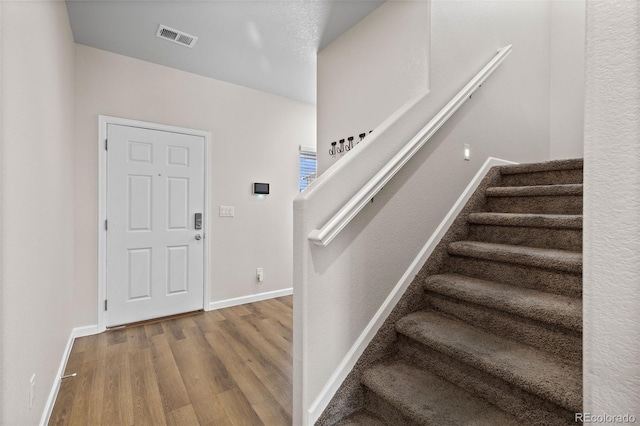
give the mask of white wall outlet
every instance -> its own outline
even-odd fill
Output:
[[[464,160],[470,161],[470,144],[464,144]]]
[[[259,282],[263,282],[264,277],[264,273],[263,268],[257,268],[256,271],[256,277],[258,281]]]
[[[219,209],[219,217],[234,217],[235,212],[234,211],[234,206],[220,206]]]
[[[31,378],[29,382],[29,406],[30,410],[33,406],[35,397],[36,376],[35,372],[31,377]]]

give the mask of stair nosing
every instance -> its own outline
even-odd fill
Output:
[[[514,227],[546,228],[557,229],[583,229],[583,215],[531,213],[512,213],[490,212],[474,212],[469,214],[467,219],[468,223],[475,225],[501,226]]]
[[[483,372],[565,408],[577,412],[581,410],[581,390],[576,389],[555,395],[554,390],[568,390],[567,383],[556,378],[557,383],[551,383],[548,376],[543,380],[537,381],[510,366],[507,369],[507,363],[504,359],[497,359],[506,353],[495,350],[496,346],[501,347],[496,342],[509,345],[527,354],[529,364],[533,362],[533,358],[545,365],[544,372],[548,373],[554,369],[565,369],[576,375],[576,388],[581,387],[581,374],[577,367],[562,362],[556,357],[525,344],[494,335],[457,320],[452,320],[434,312],[419,311],[401,318],[396,324],[397,332],[407,337]],[[473,335],[485,341],[491,341],[491,349],[495,349],[492,356],[484,360],[478,347],[463,347],[452,343],[455,332],[451,324],[455,324],[458,329],[465,329],[465,336]],[[418,317],[422,317],[416,321],[429,322],[431,331],[435,329],[434,320],[446,323],[446,333],[446,338],[430,336],[413,330],[407,323]],[[521,353],[518,359],[523,358]],[[441,329],[445,326],[440,324]]]
[[[555,184],[553,185],[538,185],[516,186],[495,186],[487,188],[484,194],[488,197],[538,197],[561,196],[583,196],[583,184]]]
[[[448,244],[448,253],[453,255],[476,258],[486,260],[531,266],[543,269],[548,269],[573,273],[582,273],[582,253],[565,250],[534,247],[475,241],[457,241]],[[574,259],[569,260],[567,256]],[[557,256],[561,253],[561,257]]]
[[[583,170],[584,163],[583,159],[569,159],[567,160],[555,160],[539,163],[532,163],[516,164],[500,166],[500,171],[502,175],[513,175],[520,174],[537,173],[554,171]]]
[[[463,389],[430,371],[416,366],[404,360],[397,359],[387,364],[377,364],[364,371],[362,379],[362,384],[370,390],[402,412],[406,416],[417,422],[420,422],[419,414],[412,413],[416,407],[411,405],[411,403],[403,403],[402,398],[398,398],[390,388],[389,383],[385,381],[384,385],[380,385],[372,375],[381,375],[380,370],[404,367],[414,370],[416,372],[409,377],[415,380],[421,375],[428,380],[445,387],[445,392],[464,396],[465,398],[457,398],[456,402],[470,401],[466,403],[474,405],[479,403],[488,409],[492,410],[494,414],[503,416],[509,418],[513,418],[512,414],[507,413],[476,394]],[[435,407],[431,406],[432,410],[441,419],[431,419],[434,420],[448,420],[450,425],[453,420],[446,415],[447,411],[439,410]],[[487,414],[487,409],[483,411]]]
[[[428,276],[425,280],[424,287],[428,291],[467,302],[541,322],[561,327],[578,332],[582,332],[582,303],[579,299],[536,290],[467,276],[453,273],[447,273]],[[537,299],[547,298],[560,303],[580,304],[578,312],[573,315],[555,314],[555,309],[544,310],[536,309],[536,304],[531,302]],[[475,296],[488,294],[487,289],[492,290],[491,287],[500,289],[500,294],[515,296],[520,295],[524,296],[524,300],[520,304],[510,302],[514,298],[506,297],[502,298],[491,295],[484,298]],[[466,281],[477,288],[462,286],[439,285],[443,280],[456,282]],[[548,306],[548,301],[537,305],[540,306]]]

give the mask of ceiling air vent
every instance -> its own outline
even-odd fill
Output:
[[[163,25],[160,25],[156,34],[157,37],[165,39],[173,42],[187,47],[192,48],[196,42],[198,38],[192,35],[174,29]]]

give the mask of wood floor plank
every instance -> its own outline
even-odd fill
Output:
[[[292,358],[292,342],[284,337],[278,331],[279,321],[271,318],[260,320],[254,317],[249,318],[250,323],[256,330],[262,336],[278,349],[285,352],[288,358]]]
[[[142,327],[144,327],[146,335],[150,338],[151,337],[158,335],[164,334],[164,329],[161,323],[154,323],[146,324]]]
[[[145,327],[138,326],[127,330],[127,343],[129,352],[137,351],[147,349],[149,346],[149,340],[146,334]]]
[[[129,353],[129,362],[131,381],[133,415],[137,424],[159,425],[158,426],[166,425],[164,410],[155,371],[153,367],[152,355],[149,349]]]
[[[261,402],[270,397],[269,391],[264,386],[262,382],[241,356],[226,341],[219,331],[214,331],[206,334],[207,340],[220,356],[226,360],[233,360],[228,364],[227,368],[234,382],[252,405]]]
[[[266,349],[272,350],[269,348],[262,348],[255,345],[253,340],[248,337],[243,329],[243,323],[237,324],[229,322],[225,322],[221,324],[221,331],[225,333],[225,337],[244,358],[253,362],[252,367],[255,368],[256,374],[262,377],[268,376],[272,374],[286,374],[286,367],[283,367],[277,359],[274,361],[272,356],[270,356],[266,353]]]
[[[231,310],[235,312],[239,315],[242,316],[251,314],[251,312],[247,307],[247,305],[236,305],[238,306],[233,306],[227,309]]]
[[[284,297],[280,297],[272,299],[273,300],[283,304],[287,307],[292,310],[293,308],[293,296],[282,296]]]
[[[77,389],[73,403],[73,407],[68,424],[98,424],[102,416],[102,410],[104,383],[106,366],[106,359],[96,361],[88,361],[83,363],[82,367],[75,377],[66,379],[67,383]]]
[[[292,402],[293,398],[292,377],[285,378],[278,374],[275,374],[263,379],[263,383],[270,393],[272,397],[276,400],[290,418],[292,415]]]
[[[167,425],[170,426],[185,426],[189,425],[193,426],[197,426],[200,424],[197,416],[191,404],[187,405],[171,411],[166,415]]]
[[[254,349],[260,352],[273,363],[273,364],[284,377],[292,375],[292,363],[293,363],[291,354],[286,351],[280,349],[271,341],[266,338],[249,323],[245,323],[237,326],[241,333],[251,344]]]
[[[120,344],[127,342],[127,337],[128,333],[126,329],[116,329],[110,330],[107,334],[107,344],[108,346]]]
[[[105,332],[100,334],[88,336],[75,340],[80,342],[79,347],[83,347],[83,358],[84,362],[91,361],[96,361],[100,359],[104,359],[106,357],[107,339],[106,335],[110,332]],[[75,347],[75,341],[74,343],[74,349]]]
[[[175,340],[181,340],[185,339],[185,337],[181,327],[179,325],[177,320],[172,319],[161,323],[164,329],[166,334],[171,337]]]
[[[246,365],[252,370],[257,377],[266,377],[277,372],[274,366],[259,353],[256,353],[254,349],[245,345],[243,340],[234,328],[224,327],[220,327],[219,331],[225,340],[241,358]]]
[[[260,305],[260,309],[264,310],[267,318],[273,318],[277,320],[285,327],[292,330],[292,320],[293,314],[291,310],[287,309],[286,310],[282,309],[282,305],[280,302],[273,300],[264,300],[265,303]]]
[[[240,353],[247,361],[250,368],[254,371],[270,394],[283,408],[286,413],[291,417],[292,403],[292,364],[282,367],[275,364],[281,360],[275,359],[276,363],[272,362],[274,359],[273,354],[269,357],[265,352],[266,347],[257,348],[249,337],[240,332],[230,324],[225,324],[221,331],[227,340],[231,343],[232,347]],[[245,324],[239,323],[238,327],[242,327],[247,328]]]
[[[191,328],[184,331],[188,337],[189,343],[200,364],[200,374],[210,381],[217,394],[228,390],[234,387],[234,383],[230,376],[226,366],[221,360],[215,350],[210,346],[202,332],[197,328]]]
[[[102,424],[109,425],[128,425],[133,424],[133,412],[130,381],[127,358],[125,352],[124,361],[119,361],[121,353],[116,353],[112,356],[107,358],[107,363],[114,362],[105,378],[105,386],[103,398]],[[125,346],[117,344],[116,346]]]
[[[63,382],[60,387],[56,401],[56,409],[52,414],[48,425],[61,425],[70,424],[69,421],[74,404],[76,388],[71,384]]]
[[[291,295],[280,300],[265,301],[125,328],[76,339],[64,374],[77,373],[76,377],[63,380],[49,423],[53,425],[177,425],[184,426],[287,425],[291,423],[292,389],[292,322]]]
[[[252,407],[265,425],[272,426],[290,426],[292,423],[292,419],[290,414],[288,415],[272,396],[260,402],[252,405]]]
[[[85,382],[85,386],[82,388],[86,394],[87,401],[85,410],[82,410],[83,405],[79,404],[75,406],[72,415],[72,425],[81,424],[80,420],[84,418],[89,419],[83,424],[100,424],[104,407],[104,394],[106,390],[107,364],[106,358],[98,360],[86,362],[84,368],[89,376],[89,371],[93,371],[93,377]],[[78,395],[80,395],[84,392],[79,392]],[[73,420],[78,418],[78,422]]]
[[[236,426],[242,426],[251,425],[260,426],[264,424],[245,397],[236,387],[220,394],[219,396],[225,411],[232,424]]]
[[[244,321],[242,317],[246,315],[250,315],[252,313],[245,308],[241,311],[240,311],[234,307],[230,307],[228,308],[221,309],[218,311],[228,322],[237,323],[241,323]]]
[[[212,372],[212,367],[204,362],[200,356],[198,349],[185,339],[170,343],[170,346],[179,369],[180,369],[184,384],[189,396],[194,409],[199,420],[200,424],[230,424],[223,407],[217,395],[230,387],[221,386],[219,381]]]
[[[150,339],[151,345],[152,362],[155,370],[163,406],[165,413],[173,412],[186,405],[190,405],[190,399],[183,382],[182,376],[174,358],[168,342],[164,334],[159,334],[154,336]]]
[[[83,353],[73,350],[77,346],[74,344],[63,373],[63,376],[71,375],[75,373],[76,377],[66,377],[65,379],[61,379],[60,388],[58,394],[58,399],[60,400],[61,410],[58,414],[59,418],[55,419],[52,419],[52,424],[67,424],[73,408],[76,395],[78,391],[77,386],[73,386],[75,381],[83,366]]]

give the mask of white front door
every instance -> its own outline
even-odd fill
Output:
[[[107,327],[203,309],[204,263],[204,169],[204,137],[112,124],[107,125],[108,148],[107,153],[107,249],[106,268],[107,300],[106,305]],[[195,220],[199,214],[200,230]]]

